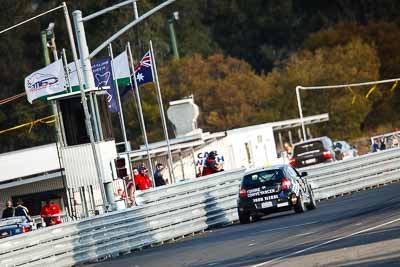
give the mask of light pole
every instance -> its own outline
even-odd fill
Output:
[[[41,31],[41,44],[43,53],[44,61],[44,62],[46,66],[50,64],[50,58],[47,45],[47,31]]]
[[[177,11],[176,10],[168,20],[168,27],[170,38],[170,44],[171,52],[172,52],[175,59],[179,59],[178,47],[177,46],[176,36],[174,28],[174,21],[180,20],[179,19],[179,12]]]
[[[47,45],[51,50],[53,54],[53,57],[55,61],[58,60],[58,55],[55,40],[55,35],[54,31],[55,23],[53,22],[51,22],[46,30],[47,40]]]
[[[51,106],[53,115],[55,115],[55,121],[56,119],[55,126],[56,136],[56,140],[59,144],[63,145],[63,139],[60,127],[60,120],[59,115],[58,108],[54,101],[51,101]],[[49,28],[47,30],[41,31],[41,42],[43,53],[44,58],[44,62],[46,66],[50,64],[51,62],[48,49],[48,34],[50,26],[49,24]],[[51,31],[54,27],[54,23],[49,23],[52,24]],[[58,60],[58,58],[54,58],[54,61]],[[53,42],[55,42],[54,37],[53,38]]]

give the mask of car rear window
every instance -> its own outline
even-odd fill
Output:
[[[260,185],[271,186],[275,184],[280,182],[283,177],[283,173],[281,169],[274,169],[272,170],[267,170],[254,173],[247,175],[244,176],[242,184],[246,187],[252,187]]]
[[[299,156],[302,154],[310,152],[319,152],[325,149],[321,141],[313,141],[311,142],[300,144],[295,146],[294,151],[294,156]]]

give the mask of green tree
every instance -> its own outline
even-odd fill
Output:
[[[193,95],[195,101],[200,107],[199,127],[212,132],[246,126],[269,121],[274,119],[274,110],[267,111],[269,105],[271,90],[268,89],[265,76],[256,74],[249,64],[240,60],[220,55],[214,55],[203,59],[199,54],[174,61],[160,69],[159,73],[165,111],[170,101],[181,99],[188,96]],[[146,123],[150,139],[154,137],[163,138],[161,122],[154,89],[151,85],[141,88]],[[140,129],[136,117],[136,111],[132,104],[126,116],[130,130],[135,129],[137,134]],[[136,144],[141,139],[135,139]]]
[[[367,25],[349,24],[341,24],[312,34],[304,41],[304,47],[313,51],[322,47],[333,47],[345,44],[351,40],[351,38],[357,37],[361,39],[365,42],[375,47],[381,63],[380,72],[380,78],[385,79],[398,78],[400,71],[400,56],[398,52],[400,49],[400,27],[394,23],[382,22],[374,22]],[[395,116],[395,111],[400,103],[400,90],[396,89],[392,93],[390,89],[394,84],[383,84],[378,87],[380,93],[378,98],[374,93],[373,103],[373,107],[364,124],[368,128],[375,127],[382,123],[390,123],[394,125],[399,122],[398,116]]]
[[[344,45],[340,45],[330,48],[320,48],[312,52],[304,50],[293,56],[286,62],[283,69],[274,71],[268,75],[268,87],[273,89],[274,109],[280,111],[279,118],[284,119],[298,117],[295,89],[296,85],[309,86],[343,84],[375,80],[379,78],[379,71],[380,63],[375,48],[359,39],[355,39]],[[330,119],[329,123],[323,124],[316,131],[318,135],[327,134],[333,137],[347,138],[359,135],[364,121],[371,108],[371,102],[364,98],[369,88],[352,88],[354,95],[347,89],[333,89],[323,90],[301,91],[304,115],[309,116],[329,111]],[[352,105],[353,96],[357,98]]]

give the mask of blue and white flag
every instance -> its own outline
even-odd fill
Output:
[[[108,106],[111,112],[118,112],[119,108],[116,96],[116,90],[113,82],[112,75],[111,60],[108,56],[107,58],[100,59],[92,62],[92,71],[96,87],[110,86],[107,90],[106,89]],[[73,91],[79,90],[79,83],[75,66],[74,62],[68,64],[67,71],[69,72],[70,86],[73,87]],[[81,66],[81,77],[83,77],[82,68]]]
[[[92,71],[94,78],[96,88],[97,87],[103,87],[107,86],[110,88],[106,90],[107,96],[108,107],[111,112],[119,112],[119,107],[116,95],[116,89],[113,80],[111,61],[110,57],[97,60],[92,63]]]
[[[64,73],[64,69],[61,59],[31,74],[25,78],[25,89],[29,103],[33,104],[32,103],[33,100],[44,96],[50,95],[61,92],[65,90],[66,83]]]

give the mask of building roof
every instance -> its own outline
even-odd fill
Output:
[[[215,140],[222,138],[228,135],[228,134],[260,129],[267,127],[271,127],[275,131],[297,127],[301,127],[301,119],[293,119],[289,120],[261,124],[223,131],[224,132],[208,133],[210,132],[196,134],[188,136],[184,136],[168,140],[170,143],[171,153],[179,152],[183,150],[194,148],[198,148],[210,143]],[[149,144],[149,152],[151,157],[165,155],[168,150],[166,140]],[[305,125],[313,124],[328,121],[330,116],[326,113],[323,114],[305,117],[303,119]],[[141,145],[139,150],[119,153],[120,154],[129,154],[130,160],[138,160],[147,156],[147,150],[145,145]]]

